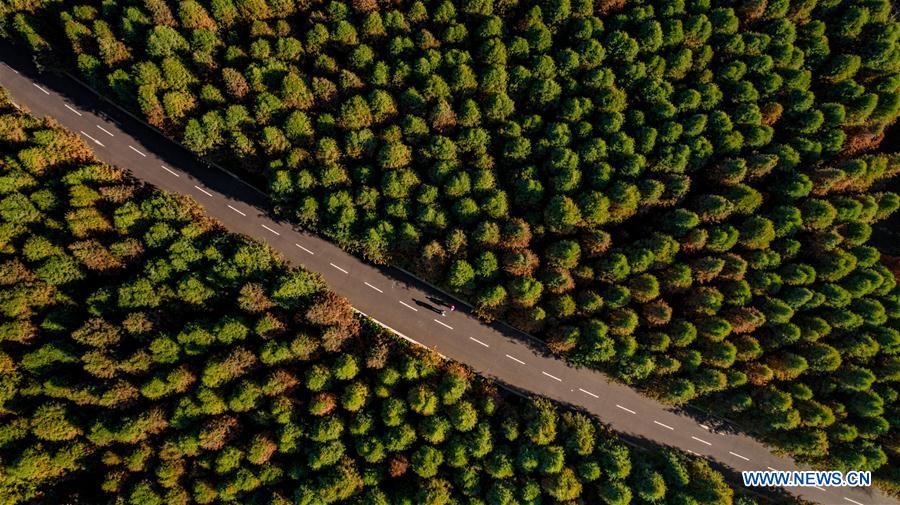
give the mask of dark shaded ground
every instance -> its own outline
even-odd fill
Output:
[[[891,217],[873,226],[873,234],[870,243],[884,253],[893,256],[900,256],[900,212],[895,212]],[[880,148],[881,152],[895,152],[900,151],[900,123],[894,123],[887,131]],[[900,177],[895,177],[878,189],[900,193]]]

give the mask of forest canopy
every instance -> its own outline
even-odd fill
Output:
[[[546,0],[406,0],[394,2],[371,0],[31,1],[0,6],[3,30],[26,44],[45,67],[67,67],[200,155],[233,167],[267,187],[278,213],[376,261],[398,263],[468,299],[484,316],[501,318],[544,339],[552,350],[580,365],[601,368],[673,405],[692,401],[739,420],[776,446],[810,462],[841,469],[879,469],[882,482],[900,490],[900,449],[897,444],[900,297],[895,277],[869,242],[873,225],[897,210],[900,198],[884,186],[900,169],[897,155],[876,150],[900,110],[900,28],[890,0]]]
[[[580,499],[593,503],[653,502],[661,499],[711,505],[732,503],[734,493],[705,460],[671,450],[636,453],[597,421],[540,399],[528,400],[502,393],[490,381],[473,376],[466,368],[386,335],[353,312],[347,301],[326,289],[316,274],[290,268],[267,246],[225,231],[192,201],[139,184],[119,170],[99,163],[77,136],[49,122],[15,111],[0,89],[0,447],[0,503],[118,503],[137,505],[229,503],[254,504],[322,504],[346,501],[363,504],[534,503]],[[753,504],[743,496],[734,503]]]

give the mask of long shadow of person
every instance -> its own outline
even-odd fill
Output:
[[[444,307],[449,306],[447,302],[438,297],[432,296],[427,296],[427,299],[439,307]]]
[[[438,314],[442,314],[442,315],[446,312],[440,308],[423,301],[413,298],[414,303],[417,305],[434,312]],[[430,296],[428,300],[433,300]]]

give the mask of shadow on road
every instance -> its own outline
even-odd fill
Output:
[[[700,425],[707,427],[710,432],[721,434],[746,435],[756,436],[741,428],[733,422],[711,414],[691,405],[684,405],[686,406],[674,407],[666,409],[674,413],[688,417],[696,421]]]
[[[448,307],[455,303],[455,312],[460,313],[479,320],[486,326],[497,332],[500,336],[511,342],[524,343],[535,353],[545,357],[552,357],[556,359],[564,359],[551,353],[547,348],[545,343],[532,335],[517,329],[506,323],[499,321],[486,321],[467,304],[443,292],[439,295],[430,295],[426,298],[438,307]],[[399,268],[384,265],[370,264],[382,275],[401,286],[410,289],[426,292],[435,292],[440,290],[428,283]]]
[[[432,305],[428,303],[415,298],[412,298],[413,302],[417,305],[433,312],[437,314],[443,314],[445,311],[440,308]],[[427,298],[432,299],[431,296]]]
[[[433,303],[438,306],[449,307],[450,303],[443,299],[439,297],[435,296],[427,296],[426,298]]]

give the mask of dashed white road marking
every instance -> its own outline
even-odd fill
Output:
[[[128,147],[132,150],[137,153],[143,157],[146,157],[146,154],[142,152],[134,147],[130,145]]]
[[[734,452],[730,451],[729,450],[729,454],[733,455],[733,456],[737,457],[746,461],[750,461],[750,459],[744,456]]]
[[[94,142],[98,145],[102,147],[105,147],[102,143],[82,130],[80,130],[80,134],[81,133],[86,137]]]
[[[412,310],[417,312],[418,310],[418,309],[408,304],[401,300],[399,303]]]
[[[689,449],[686,449],[687,452],[693,455],[698,456],[699,456],[699,454]]]
[[[64,104],[65,107],[74,113],[79,116],[83,116],[83,114],[77,110],[73,108],[67,104]]]
[[[260,226],[268,231],[269,231],[277,236],[280,236],[280,233],[264,224]]]
[[[114,137],[114,135],[110,132],[101,126],[99,125],[94,125],[99,129],[110,136],[110,137]]]
[[[378,291],[379,293],[383,293],[383,291],[377,287],[367,282],[365,282],[363,283],[374,290]]]
[[[523,361],[508,354],[505,354],[506,357],[522,365],[523,365],[527,364]]]
[[[441,320],[433,319],[435,322],[452,330],[453,328],[447,324],[440,321]]]
[[[774,468],[769,466],[767,466],[767,469],[771,471],[779,471]]]
[[[32,83],[36,88],[40,90],[47,95],[50,95],[49,91],[48,91],[39,85],[35,83]]]
[[[310,250],[299,244],[295,243],[295,247],[296,246],[306,252],[311,255],[314,255],[314,252]]]
[[[691,438],[706,445],[711,446],[712,444],[706,441],[701,439],[694,436],[691,437]]]
[[[208,196],[213,196],[212,193],[211,193],[206,190],[202,188],[197,185],[194,185],[195,188]]]
[[[161,169],[162,168],[168,172],[176,177],[180,177],[180,174],[163,165],[161,165]]]
[[[544,371],[542,371],[542,374],[551,378],[557,381],[562,382],[562,380],[561,379],[550,374]]]
[[[670,430],[674,430],[674,428],[668,425],[662,423],[658,421],[654,420],[654,423],[665,428]]]
[[[245,213],[234,207],[229,204],[230,205],[227,205],[230,209],[239,214],[242,216],[246,216],[246,213]]]
[[[599,396],[589,391],[579,388],[579,392],[580,391],[586,394],[595,398],[599,399]]]
[[[822,491],[826,491],[825,489],[819,486],[817,486],[813,485],[812,487]]]
[[[630,413],[631,414],[636,414],[636,412],[632,410],[622,406],[618,404],[616,404],[616,407],[620,409]]]
[[[469,337],[469,339],[485,347],[490,347],[489,345],[473,337]]]
[[[344,273],[344,274],[348,274],[348,271],[344,269],[333,263],[329,263],[332,267]]]
[[[861,503],[852,499],[845,497],[843,497],[843,499],[849,502],[853,503],[857,505],[865,505]]]

